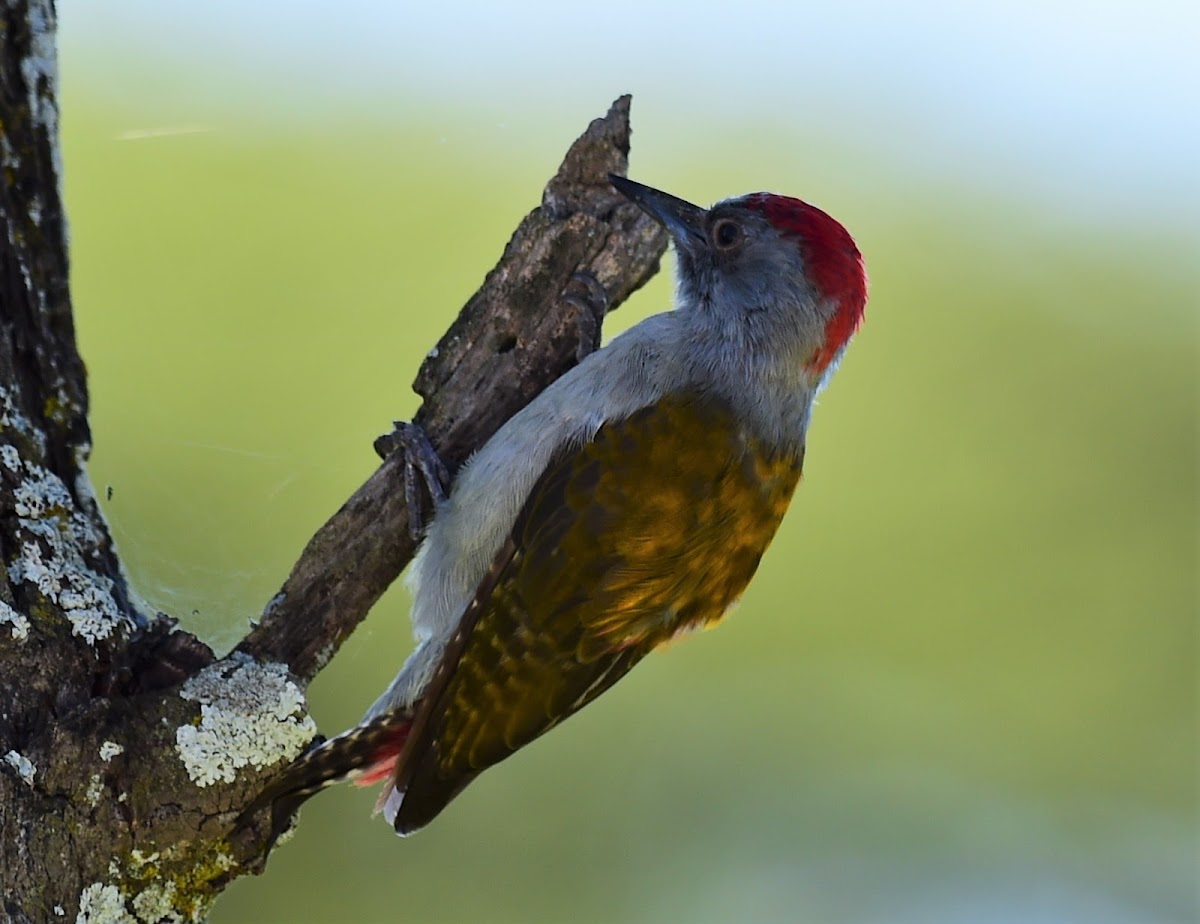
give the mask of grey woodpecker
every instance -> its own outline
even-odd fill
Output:
[[[359,725],[309,751],[279,774],[242,816],[272,803],[275,834],[308,796],[336,780],[385,783],[379,806],[400,835],[428,824],[475,777],[593,701],[653,650],[681,633],[717,622],[745,589],[775,533],[800,477],[813,398],[826,382],[863,318],[867,292],[863,258],[848,232],[831,216],[799,199],[759,192],[725,200],[707,209],[615,175],[614,187],[665,226],[676,248],[678,283],[676,307],[639,323],[570,370],[507,422],[462,469],[449,497],[441,501],[411,571],[416,649]]]

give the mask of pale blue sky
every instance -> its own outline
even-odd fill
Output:
[[[635,94],[638,124],[671,123],[678,144],[702,145],[711,124],[733,126],[763,117],[801,137],[811,129],[875,150],[902,171],[922,169],[1013,183],[1015,196],[1058,197],[1092,212],[1136,203],[1161,219],[1196,224],[1200,114],[1200,3],[1009,0],[1005,3],[865,2],[826,4],[751,2],[724,4],[607,0],[600,18],[585,5],[560,2],[415,4],[374,0],[328,3],[227,0],[61,0],[60,21],[65,70],[125,96],[156,93],[145,65],[198,76],[180,97],[177,81],[169,81],[181,123],[205,97],[286,116],[304,112],[314,99],[387,117],[405,105],[466,105],[516,132],[540,125],[568,137],[581,118],[627,89]],[[136,83],[127,77],[130,61],[141,65]]]

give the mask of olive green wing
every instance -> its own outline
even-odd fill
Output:
[[[681,631],[717,620],[747,585],[786,508],[800,473],[800,457],[773,455],[748,438],[724,404],[694,395],[675,395],[600,428],[593,440],[560,455],[535,484],[506,542],[459,625],[420,704],[409,741],[398,763],[396,786],[405,793],[393,824],[403,834],[423,826],[475,777],[589,703],[619,680],[646,654]]]

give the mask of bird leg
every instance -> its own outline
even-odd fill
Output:
[[[399,450],[405,452],[404,475],[405,496],[408,512],[410,536],[416,541],[420,538],[426,518],[421,483],[435,505],[446,499],[450,481],[448,470],[422,428],[414,423],[395,421],[392,433],[381,436],[374,442],[374,448],[383,460]]]
[[[448,470],[421,427],[413,423],[396,421],[393,432],[379,437],[374,444],[375,451],[384,459],[401,450],[405,452],[404,471],[405,496],[409,514],[409,532],[414,540],[419,539],[425,522],[423,496],[417,476],[435,505],[446,499],[450,481]],[[609,306],[609,294],[591,271],[573,272],[559,298],[567,308],[575,324],[577,336],[576,361],[581,361],[600,347],[600,326]]]
[[[592,271],[583,270],[573,273],[560,296],[562,303],[568,307],[576,324],[578,339],[576,350],[576,362],[581,361],[600,347],[600,326],[609,306],[609,295]]]

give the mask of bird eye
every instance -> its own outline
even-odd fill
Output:
[[[741,241],[743,234],[741,227],[734,221],[729,219],[723,219],[714,225],[711,234],[715,246],[720,249],[730,249],[735,246]]]

